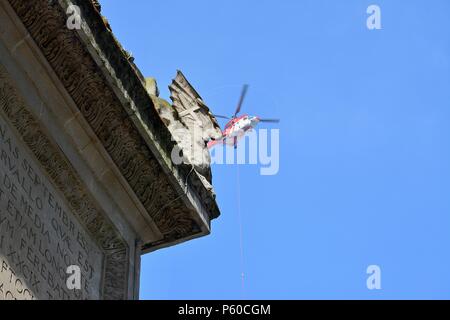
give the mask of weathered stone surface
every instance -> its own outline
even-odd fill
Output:
[[[222,138],[222,132],[217,121],[208,108],[201,97],[189,82],[181,71],[177,71],[176,77],[169,87],[171,94],[171,98],[173,105],[163,99],[159,98],[159,90],[155,78],[145,78],[146,89],[152,99],[153,104],[158,112],[160,117],[169,130],[176,145],[171,154],[172,161],[181,165],[191,166],[190,173],[194,172],[199,179],[197,185],[201,188],[214,195],[214,190],[212,184],[211,159],[207,144],[212,140],[216,140]]]
[[[149,77],[151,78],[146,78],[145,81],[146,89],[149,95],[152,96],[159,97],[159,89],[157,84],[156,79]]]
[[[0,281],[5,289],[3,298],[26,298],[22,294],[26,293],[29,298],[42,299],[74,299],[125,298],[127,263],[127,246],[105,216],[98,209],[72,167],[58,149],[47,137],[21,97],[4,68],[0,66],[0,241],[1,270]],[[70,265],[77,265],[84,269],[83,275],[84,291],[68,292],[66,285],[67,275],[64,274]]]
[[[178,71],[176,76],[169,88],[171,93],[171,98],[173,102],[173,109],[176,111],[176,115],[185,129],[184,131],[174,120],[168,127],[183,152],[184,157],[187,163],[193,165],[197,171],[211,183],[212,179],[210,166],[211,162],[210,154],[207,145],[209,141],[222,138],[222,132],[218,123],[200,96],[188,81],[181,71]]]
[[[219,211],[212,190],[208,163],[194,163],[198,170],[193,172],[189,166],[172,164],[171,153],[177,142],[168,127],[170,123],[158,112],[170,105],[157,97],[157,87],[146,82],[128,55],[115,38],[100,12],[98,1],[72,0],[48,1],[7,0],[0,3],[0,299],[133,299],[139,296],[140,255],[209,234],[211,219],[218,217]],[[198,112],[207,117],[207,108],[192,87],[181,78],[176,82],[188,93],[178,93],[174,101],[176,112],[183,112],[185,107],[200,106]],[[82,289],[74,292],[68,291],[63,273],[70,264],[82,269]],[[79,5],[83,20],[81,30],[68,30],[66,10],[70,5]],[[186,120],[178,122],[189,131],[193,124]],[[210,118],[202,125],[215,127]],[[202,145],[206,136],[197,141]]]
[[[55,188],[50,180],[42,171],[40,164],[14,133],[7,121],[0,114],[0,275],[0,298],[41,299],[99,299],[101,295],[101,280],[104,255],[91,237],[76,218],[65,198]],[[72,265],[82,266],[81,291],[69,291],[66,286],[67,275],[65,270]]]

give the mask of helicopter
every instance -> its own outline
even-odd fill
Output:
[[[241,111],[244,101],[248,91],[249,86],[244,84],[242,91],[236,110],[233,116],[229,117],[220,115],[213,115],[217,118],[225,119],[229,120],[224,129],[222,133],[222,138],[217,140],[213,140],[208,143],[208,147],[210,149],[216,145],[220,144],[224,144],[232,146],[236,149],[239,139],[245,136],[246,133],[252,130],[260,123],[278,123],[281,121],[278,119],[263,119],[257,116],[253,116],[246,114],[238,116]]]

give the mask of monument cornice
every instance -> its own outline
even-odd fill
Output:
[[[175,144],[169,131],[160,118],[146,89],[139,71],[126,52],[116,40],[95,4],[89,0],[60,1],[38,0],[33,1],[7,0],[50,65],[81,114],[117,167],[163,236],[157,241],[143,244],[143,251],[147,252],[205,235],[210,232],[210,220],[218,217],[219,211],[213,194],[201,184],[200,177],[188,166],[173,166],[170,155]],[[69,30],[66,26],[67,19],[66,10],[71,3],[81,7],[83,21],[81,30]]]

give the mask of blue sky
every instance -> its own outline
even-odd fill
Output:
[[[116,35],[126,49],[132,52],[143,75],[157,77],[162,97],[170,97],[167,88],[177,69],[181,69],[216,114],[230,114],[236,106],[242,84],[247,83],[251,86],[243,111],[260,116],[280,118],[280,173],[275,176],[261,176],[257,165],[216,165],[213,169],[215,187],[222,216],[213,222],[211,236],[147,255],[142,260],[141,299],[411,299],[450,298],[450,140],[450,30],[448,26],[450,2],[446,0],[421,1],[309,0],[150,1],[146,0],[120,1],[102,0],[103,13],[109,20]],[[369,291],[366,286],[366,267],[376,264],[382,269],[382,291]],[[369,31],[366,26],[366,8],[373,3],[379,5],[382,13],[382,30]],[[242,289],[237,196],[241,199],[240,211],[242,216],[245,283]],[[236,188],[239,169],[240,189]]]

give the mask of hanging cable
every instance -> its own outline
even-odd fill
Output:
[[[241,282],[242,298],[245,298],[245,261],[244,256],[243,233],[243,226],[241,210],[240,187],[240,175],[239,164],[236,165],[237,169],[237,208],[238,217],[239,231],[240,254],[240,264],[241,278]]]

